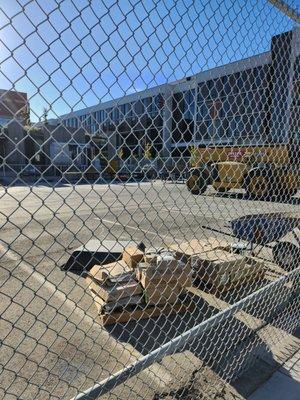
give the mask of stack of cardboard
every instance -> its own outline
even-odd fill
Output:
[[[122,260],[105,265],[95,265],[89,272],[87,279],[88,284],[99,313],[102,317],[114,315],[116,320],[120,319],[121,315],[117,316],[117,312],[123,312],[122,317],[124,321],[125,317],[130,319],[132,312],[132,319],[136,319],[134,313],[142,318],[141,310],[147,310],[145,314],[147,318],[151,316],[150,308],[155,306],[160,310],[161,305],[173,305],[177,302],[180,306],[179,297],[186,287],[191,285],[191,271],[189,262],[184,262],[176,257],[176,252],[172,252],[164,250],[159,252],[151,251],[145,252],[134,246],[131,246],[124,249]],[[178,311],[179,307],[173,309]]]
[[[96,305],[100,314],[128,306],[140,304],[142,300],[143,291],[141,286],[135,279],[134,273],[124,260],[120,260],[103,266],[95,265],[90,271],[86,279],[88,283]]]
[[[217,288],[226,288],[230,289],[241,285],[246,284],[250,281],[261,279],[264,275],[265,271],[265,267],[263,263],[253,257],[234,253],[227,248],[220,248],[191,256],[191,266],[195,276],[201,280]]]
[[[146,303],[151,305],[167,304],[165,303],[173,304],[177,302],[180,295],[187,286],[191,286],[191,271],[189,262],[184,262],[176,258],[176,253],[164,251],[159,254],[152,253],[145,254],[143,263],[139,263],[136,268],[136,277],[144,289]]]

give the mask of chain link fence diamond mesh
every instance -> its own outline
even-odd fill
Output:
[[[299,326],[300,221],[299,202],[300,132],[300,11],[296,1],[242,1],[40,0],[0,0],[0,334],[0,394],[4,399],[214,399],[245,399],[246,394],[229,386],[254,365],[279,363],[288,357],[290,346],[300,346],[293,334]]]

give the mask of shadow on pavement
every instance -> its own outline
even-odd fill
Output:
[[[251,367],[261,355],[270,352],[268,344],[264,342],[254,329],[249,328],[245,323],[234,317],[225,317],[222,322],[204,332],[187,343],[185,348],[176,353],[164,358],[161,363],[170,372],[177,391],[191,379],[191,374],[196,373],[204,367],[220,383],[233,380],[244,371]],[[187,311],[182,315],[161,316],[157,318],[142,320],[125,324],[117,324],[107,327],[108,332],[121,342],[130,343],[141,355],[146,355],[179,335],[220,312],[220,308],[214,307],[201,297],[195,296],[190,296],[189,301],[194,302],[196,307],[192,312]],[[185,397],[188,399],[201,398],[198,392],[198,397]],[[242,399],[237,393],[235,399]],[[186,398],[177,396],[173,398]]]

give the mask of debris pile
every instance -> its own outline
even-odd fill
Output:
[[[182,298],[187,298],[186,292],[191,292],[192,284],[197,285],[197,280],[214,291],[230,290],[257,280],[262,279],[265,273],[265,265],[258,258],[240,253],[230,246],[218,245],[217,241],[210,243],[195,240],[189,243],[177,244],[169,248],[151,249],[146,249],[144,245],[130,245],[125,248],[119,260],[105,265],[94,265],[88,273],[86,279],[98,310],[98,314],[104,325],[114,323],[153,317],[163,314],[167,315],[186,311],[185,303]]]
[[[105,265],[94,265],[89,272],[86,278],[100,316],[104,324],[107,320],[110,324],[113,317],[116,323],[119,319],[127,320],[126,316],[128,313],[128,319],[133,319],[149,317],[153,315],[149,312],[151,308],[157,308],[160,312],[163,312],[162,306],[180,304],[179,298],[187,286],[191,286],[191,273],[190,262],[174,251],[166,249],[152,249],[146,250],[142,244],[138,246],[129,246],[124,249],[123,255],[121,260]],[[165,307],[165,312],[171,313],[170,307]],[[179,308],[175,307],[177,313]]]

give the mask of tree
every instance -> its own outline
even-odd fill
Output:
[[[43,120],[44,124],[47,124],[48,122],[48,118],[47,120],[48,116],[48,110],[45,106],[43,109]]]
[[[28,106],[27,106],[23,108],[20,114],[21,117],[23,121],[23,127],[25,131],[32,133],[38,132],[40,129],[34,126],[31,121],[30,118],[30,110]]]
[[[144,157],[149,160],[151,160],[153,156],[152,152],[152,148],[151,143],[146,143],[144,153]]]
[[[27,106],[23,108],[21,112],[21,118],[23,119],[23,123],[24,127],[30,127],[31,125],[30,114],[30,110],[28,106]]]
[[[190,160],[189,162],[191,166],[194,166],[196,164],[198,157],[198,147],[194,145],[192,147],[191,145],[189,149],[190,151]]]
[[[122,148],[121,147],[118,153],[118,157],[122,160],[124,159],[125,153],[124,149]]]

